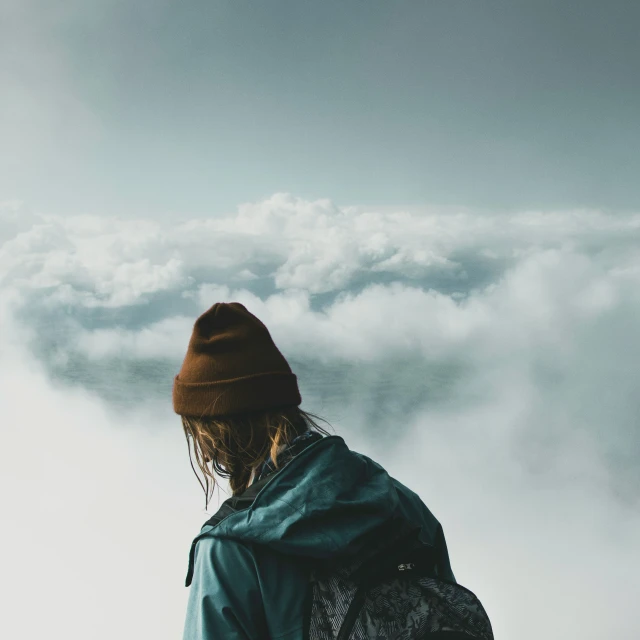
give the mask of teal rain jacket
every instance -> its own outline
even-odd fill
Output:
[[[340,436],[328,436],[309,445],[286,465],[240,495],[229,499],[192,543],[187,584],[191,585],[183,640],[303,640],[303,606],[309,580],[310,563],[334,561],[356,555],[392,521],[400,521],[420,530],[419,539],[435,548],[438,572],[443,578],[454,581],[442,527],[417,495],[392,477],[376,462],[349,449]],[[255,499],[242,498],[253,492]]]

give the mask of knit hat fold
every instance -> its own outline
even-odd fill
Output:
[[[301,404],[301,400],[296,377],[286,360],[274,343],[265,325],[240,303],[216,303],[196,320],[186,355],[179,373],[174,379],[173,392],[173,406],[176,413],[190,416],[211,417]]]

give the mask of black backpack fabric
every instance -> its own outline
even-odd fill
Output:
[[[476,595],[461,585],[439,578],[433,548],[414,542],[418,539],[414,532],[369,557],[340,566],[333,563],[327,567],[318,566],[311,571],[305,611],[305,640],[494,640],[491,624],[487,614]]]

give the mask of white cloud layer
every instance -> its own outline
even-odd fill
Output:
[[[308,202],[287,194],[276,194],[264,202],[242,205],[236,214],[216,219],[197,219],[173,225],[147,220],[128,220],[90,216],[26,216],[19,234],[16,219],[20,214],[11,203],[1,209],[0,238],[7,237],[0,256],[3,281],[38,290],[57,287],[49,296],[60,296],[62,302],[90,306],[118,307],[144,301],[153,293],[192,286],[208,280],[219,283],[268,278],[277,290],[298,289],[314,294],[337,292],[373,275],[416,280],[425,277],[448,277],[464,291],[474,279],[468,268],[469,259],[511,264],[534,252],[549,248],[590,252],[595,248],[601,252],[600,264],[625,268],[635,259],[640,230],[640,215],[612,216],[592,211],[573,211],[554,213],[527,212],[513,215],[479,216],[472,212],[450,213],[378,213],[338,207],[327,200]]]
[[[304,407],[327,416],[354,448],[374,456],[421,494],[445,527],[455,575],[482,597],[499,638],[636,638],[640,630],[632,605],[640,594],[634,567],[640,566],[640,433],[640,344],[636,338],[640,307],[640,216],[585,211],[527,212],[506,216],[434,212],[373,212],[278,194],[263,202],[244,205],[229,217],[177,223],[28,214],[19,203],[0,204],[0,389],[2,408],[1,483],[7,518],[2,598],[12,603],[11,614],[0,619],[2,637],[176,638],[184,615],[183,571],[188,545],[202,518],[177,419],[170,409],[170,378],[178,370],[196,316],[217,301],[241,301],[264,322],[300,377]],[[45,615],[31,616],[33,575],[48,594]]]

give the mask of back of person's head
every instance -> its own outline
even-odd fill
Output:
[[[215,474],[228,479],[233,495],[240,493],[248,487],[253,473],[269,456],[277,466],[278,448],[309,429],[327,433],[316,423],[318,417],[299,408],[301,400],[296,378],[286,360],[274,343],[265,325],[238,302],[215,304],[197,319],[180,372],[174,379],[173,394],[174,411],[181,416],[191,455],[192,445],[197,465],[202,475],[201,483],[208,503],[216,483]]]

